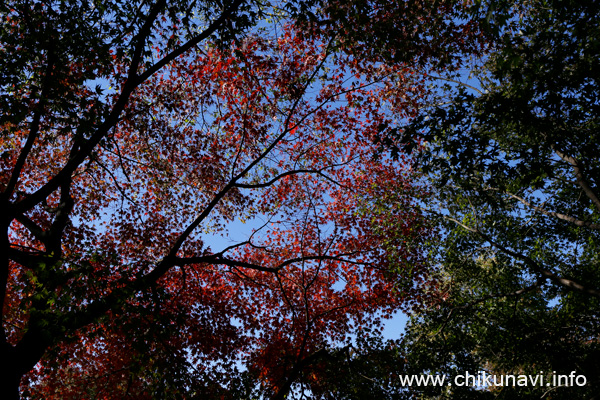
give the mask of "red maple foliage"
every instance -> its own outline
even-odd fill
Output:
[[[35,76],[34,82],[3,82],[3,116],[1,187],[5,213],[2,243],[2,383],[8,386],[20,382],[23,397],[52,399],[193,398],[201,396],[241,398],[257,391],[268,397],[283,398],[298,380],[317,389],[319,358],[362,328],[380,329],[384,318],[418,300],[418,282],[424,278],[422,243],[432,234],[412,204],[423,193],[407,166],[384,159],[375,160],[373,142],[380,129],[413,111],[423,91],[415,70],[402,63],[386,63],[357,51],[345,51],[331,30],[314,29],[315,25],[274,24],[269,31],[264,26],[224,43],[204,39],[230,25],[248,9],[242,1],[234,3],[188,41],[174,34],[183,18],[160,1],[152,5],[141,4],[138,24],[118,38],[130,44],[130,53],[117,40],[102,46],[78,54],[76,31],[70,30],[77,8],[60,15],[63,26],[44,26],[44,17],[56,18],[60,5],[38,5],[6,11],[3,36],[20,37],[22,48],[4,46],[9,66]],[[31,29],[71,35],[72,44],[44,42],[32,37]],[[240,238],[240,229],[247,229],[245,238],[220,246],[210,242],[213,236]],[[13,54],[30,54],[37,46],[43,49],[30,64]],[[35,13],[34,28],[24,26],[23,17]],[[118,19],[116,10],[104,29]],[[111,89],[94,90],[94,83]]]

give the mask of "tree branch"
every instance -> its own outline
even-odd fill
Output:
[[[214,33],[217,29],[223,25],[226,21],[237,9],[245,0],[236,0],[225,10],[224,10],[220,17],[213,21],[208,28],[198,35],[164,57],[139,76],[140,81],[144,81],[175,59],[189,50]]]
[[[177,239],[171,248],[167,258],[175,258],[179,250],[185,241],[191,234],[213,210],[223,197],[227,195],[232,188],[236,187],[238,181],[251,171],[255,166],[265,158],[288,133],[296,128],[308,115],[301,118],[301,120],[292,126],[290,126],[291,118],[299,104],[302,96],[298,96],[293,103],[284,122],[285,129],[252,161],[238,174],[231,179],[215,196],[202,212],[184,231]],[[324,60],[313,72],[310,78],[305,85],[302,92],[305,93],[310,82],[324,64]],[[159,269],[157,265],[156,274],[163,275],[167,271]]]
[[[544,280],[541,276],[534,284],[530,285],[509,293],[491,294],[459,306],[453,307],[453,309],[467,309],[477,304],[491,300],[503,298],[517,297],[525,293],[533,291],[541,286]]]
[[[541,275],[545,278],[550,280],[555,283],[566,288],[578,291],[600,298],[600,293],[597,289],[589,288],[574,280],[558,276],[557,274],[542,267],[532,259],[524,254],[518,253],[509,249],[493,240],[490,236],[486,234],[477,228],[472,228],[453,218],[448,216],[442,216],[446,219],[455,223],[465,229],[480,236],[506,254],[523,261],[533,270]]]
[[[532,204],[525,199],[510,193],[506,193],[511,197],[517,200],[528,207],[533,209],[546,215],[555,217],[555,218],[566,221],[576,226],[589,228],[594,229],[600,229],[600,224],[593,223],[586,221],[580,220],[565,214],[560,213],[547,210],[543,208]]]
[[[216,20],[202,33],[165,57],[160,61],[140,75],[136,75],[141,59],[141,53],[154,22],[166,4],[166,0],[159,0],[152,9],[146,21],[140,30],[133,58],[128,73],[128,77],[118,98],[111,112],[92,137],[80,147],[80,149],[55,176],[35,192],[15,205],[16,212],[24,212],[40,202],[60,186],[64,179],[72,174],[89,156],[96,146],[117,123],[122,112],[135,88],[171,61],[214,33],[243,1],[237,0]]]
[[[52,44],[50,44],[50,48],[48,50],[48,58],[43,80],[42,83],[42,89],[40,97],[36,106],[30,126],[30,131],[25,144],[20,153],[15,165],[9,181],[2,195],[8,201],[16,187],[21,173],[27,158],[32,149],[36,139],[39,135],[41,116],[44,109],[44,103],[49,89],[52,72],[54,65],[54,53]]]
[[[495,299],[521,296],[523,294],[534,290],[538,288],[542,285],[544,278],[539,278],[534,284],[524,287],[514,292],[497,294],[491,294],[467,303],[459,306],[452,307],[449,312],[441,326],[430,336],[435,336],[442,332],[447,325],[450,321],[455,311],[463,309],[468,309],[480,303]],[[421,336],[416,340],[420,340]]]
[[[273,267],[266,267],[261,265],[225,258],[222,254],[218,254],[205,256],[181,258],[176,257],[174,261],[174,265],[182,266],[186,265],[207,263],[206,264],[224,265],[232,267],[245,268],[266,272],[271,272],[275,273],[289,265],[301,262],[318,260],[320,261],[324,261],[328,260],[345,262],[363,265],[367,264],[340,258],[352,255],[357,253],[344,253],[333,256],[328,255],[306,256],[299,257],[288,259]]]
[[[24,199],[18,202],[14,206],[15,213],[23,213],[41,202],[62,185],[66,179],[70,179],[71,176],[84,161],[89,157],[93,150],[113,127],[118,123],[119,117],[135,88],[141,84],[142,82],[137,75],[137,71],[141,58],[141,54],[147,38],[150,35],[152,26],[159,14],[166,4],[166,0],[159,0],[152,9],[148,17],[137,36],[138,40],[134,52],[134,56],[128,72],[128,77],[116,102],[112,110],[105,120],[98,128],[91,138],[80,146],[79,151],[71,156],[63,168],[45,184],[36,191]]]
[[[47,233],[37,224],[25,215],[21,214],[15,216],[15,219],[27,229],[36,239],[41,241],[41,242],[45,243],[47,238]]]
[[[427,75],[432,78],[441,80],[457,84],[457,85],[465,87],[473,90],[480,94],[484,94],[485,93],[481,90],[471,85],[461,81],[446,77],[442,77],[433,75]]]
[[[233,186],[240,188],[250,189],[255,188],[263,188],[268,187],[285,177],[303,173],[310,174],[316,174],[324,178],[337,186],[341,186],[341,184],[333,179],[322,172],[323,170],[335,167],[334,165],[325,167],[317,170],[311,169],[299,169],[287,171],[278,175],[274,177],[269,181],[261,183],[252,184],[246,183],[237,183]]]
[[[555,145],[550,146],[560,158],[565,161],[571,165],[574,171],[576,179],[579,185],[583,190],[589,199],[595,204],[596,208],[600,211],[600,200],[593,190],[589,185],[583,174],[581,167],[579,163],[575,158],[568,155],[564,153],[557,149]]]

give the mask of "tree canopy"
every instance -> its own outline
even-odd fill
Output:
[[[327,395],[325,359],[362,327],[381,328],[381,319],[420,300],[426,271],[420,243],[435,233],[414,204],[425,192],[406,163],[372,158],[375,137],[382,127],[413,113],[425,92],[421,74],[430,67],[455,69],[462,53],[479,51],[478,33],[472,25],[455,18],[462,5],[457,2],[428,2],[419,5],[380,1],[271,3],[262,1],[146,2],[11,1],[0,4],[0,116],[2,225],[0,383],[7,398],[252,398],[282,398],[296,391]],[[217,248],[210,237],[228,237],[234,221],[251,221],[245,238]]]
[[[430,399],[443,394],[452,398],[587,398],[598,393],[598,303],[600,284],[597,243],[600,224],[598,134],[600,118],[599,90],[600,10],[597,1],[537,1],[527,2],[480,2],[470,15],[481,22],[490,40],[488,50],[468,76],[456,73],[436,76],[432,82],[443,82],[430,107],[423,107],[409,124],[383,129],[381,142],[416,154],[416,163],[436,186],[431,200],[422,207],[444,227],[444,240],[435,258],[439,265],[438,298],[427,311],[415,316],[404,342],[413,370],[452,373],[483,370],[491,373],[562,374],[574,371],[587,377],[586,387],[514,387],[492,388],[413,389]]]

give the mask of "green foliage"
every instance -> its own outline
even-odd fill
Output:
[[[492,41],[487,55],[468,81],[460,83],[461,76],[442,75],[445,83],[433,107],[424,110],[404,127],[381,129],[382,142],[396,150],[413,151],[416,163],[436,186],[435,198],[425,206],[445,230],[445,240],[435,257],[440,266],[438,300],[413,319],[405,345],[418,370],[444,372],[485,370],[502,373],[579,372],[588,378],[587,388],[509,388],[465,394],[453,393],[450,398],[510,398],[583,398],[598,392],[598,303],[600,283],[598,252],[600,205],[600,91],[600,3],[589,1],[533,1],[529,2],[481,2],[469,18],[479,19]]]
[[[403,343],[412,371],[428,371],[446,374],[452,382],[458,374],[477,374],[481,371],[498,376],[510,374],[543,375],[546,383],[551,382],[552,374],[568,375],[573,371],[587,377],[587,387],[560,387],[540,385],[492,387],[486,390],[469,386],[446,388],[411,388],[412,392],[428,398],[440,398],[492,399],[536,399],[544,396],[555,399],[587,398],[598,391],[600,366],[598,361],[600,349],[596,333],[600,327],[597,315],[598,302],[585,299],[585,295],[572,293],[557,304],[548,301],[548,293],[530,280],[523,278],[515,264],[500,256],[496,259],[472,261],[463,256],[463,264],[448,265],[445,276],[439,278],[446,295],[443,300],[423,313],[413,316]]]

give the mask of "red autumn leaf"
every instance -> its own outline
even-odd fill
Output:
[[[223,10],[205,2],[194,8],[160,0],[153,4],[145,2],[73,2],[15,3],[2,8],[0,56],[2,60],[0,189],[4,209],[1,278],[2,319],[0,383],[8,398],[81,399],[240,397],[240,389],[282,399],[300,377],[318,388],[318,358],[363,327],[381,329],[381,317],[409,307],[422,295],[415,283],[426,278],[423,254],[417,243],[433,235],[413,203],[424,194],[407,165],[373,158],[378,129],[413,113],[424,91],[415,69],[365,48],[351,32],[340,38],[336,18],[345,29],[359,23],[367,29],[375,23],[393,24],[399,14],[417,24],[421,15],[435,21],[431,8],[383,10],[355,22],[339,2],[323,3],[320,25],[309,19],[309,3],[295,2],[307,15],[290,10],[290,20],[256,21],[264,13],[253,4],[237,0]],[[435,49],[414,44],[418,67]]]

